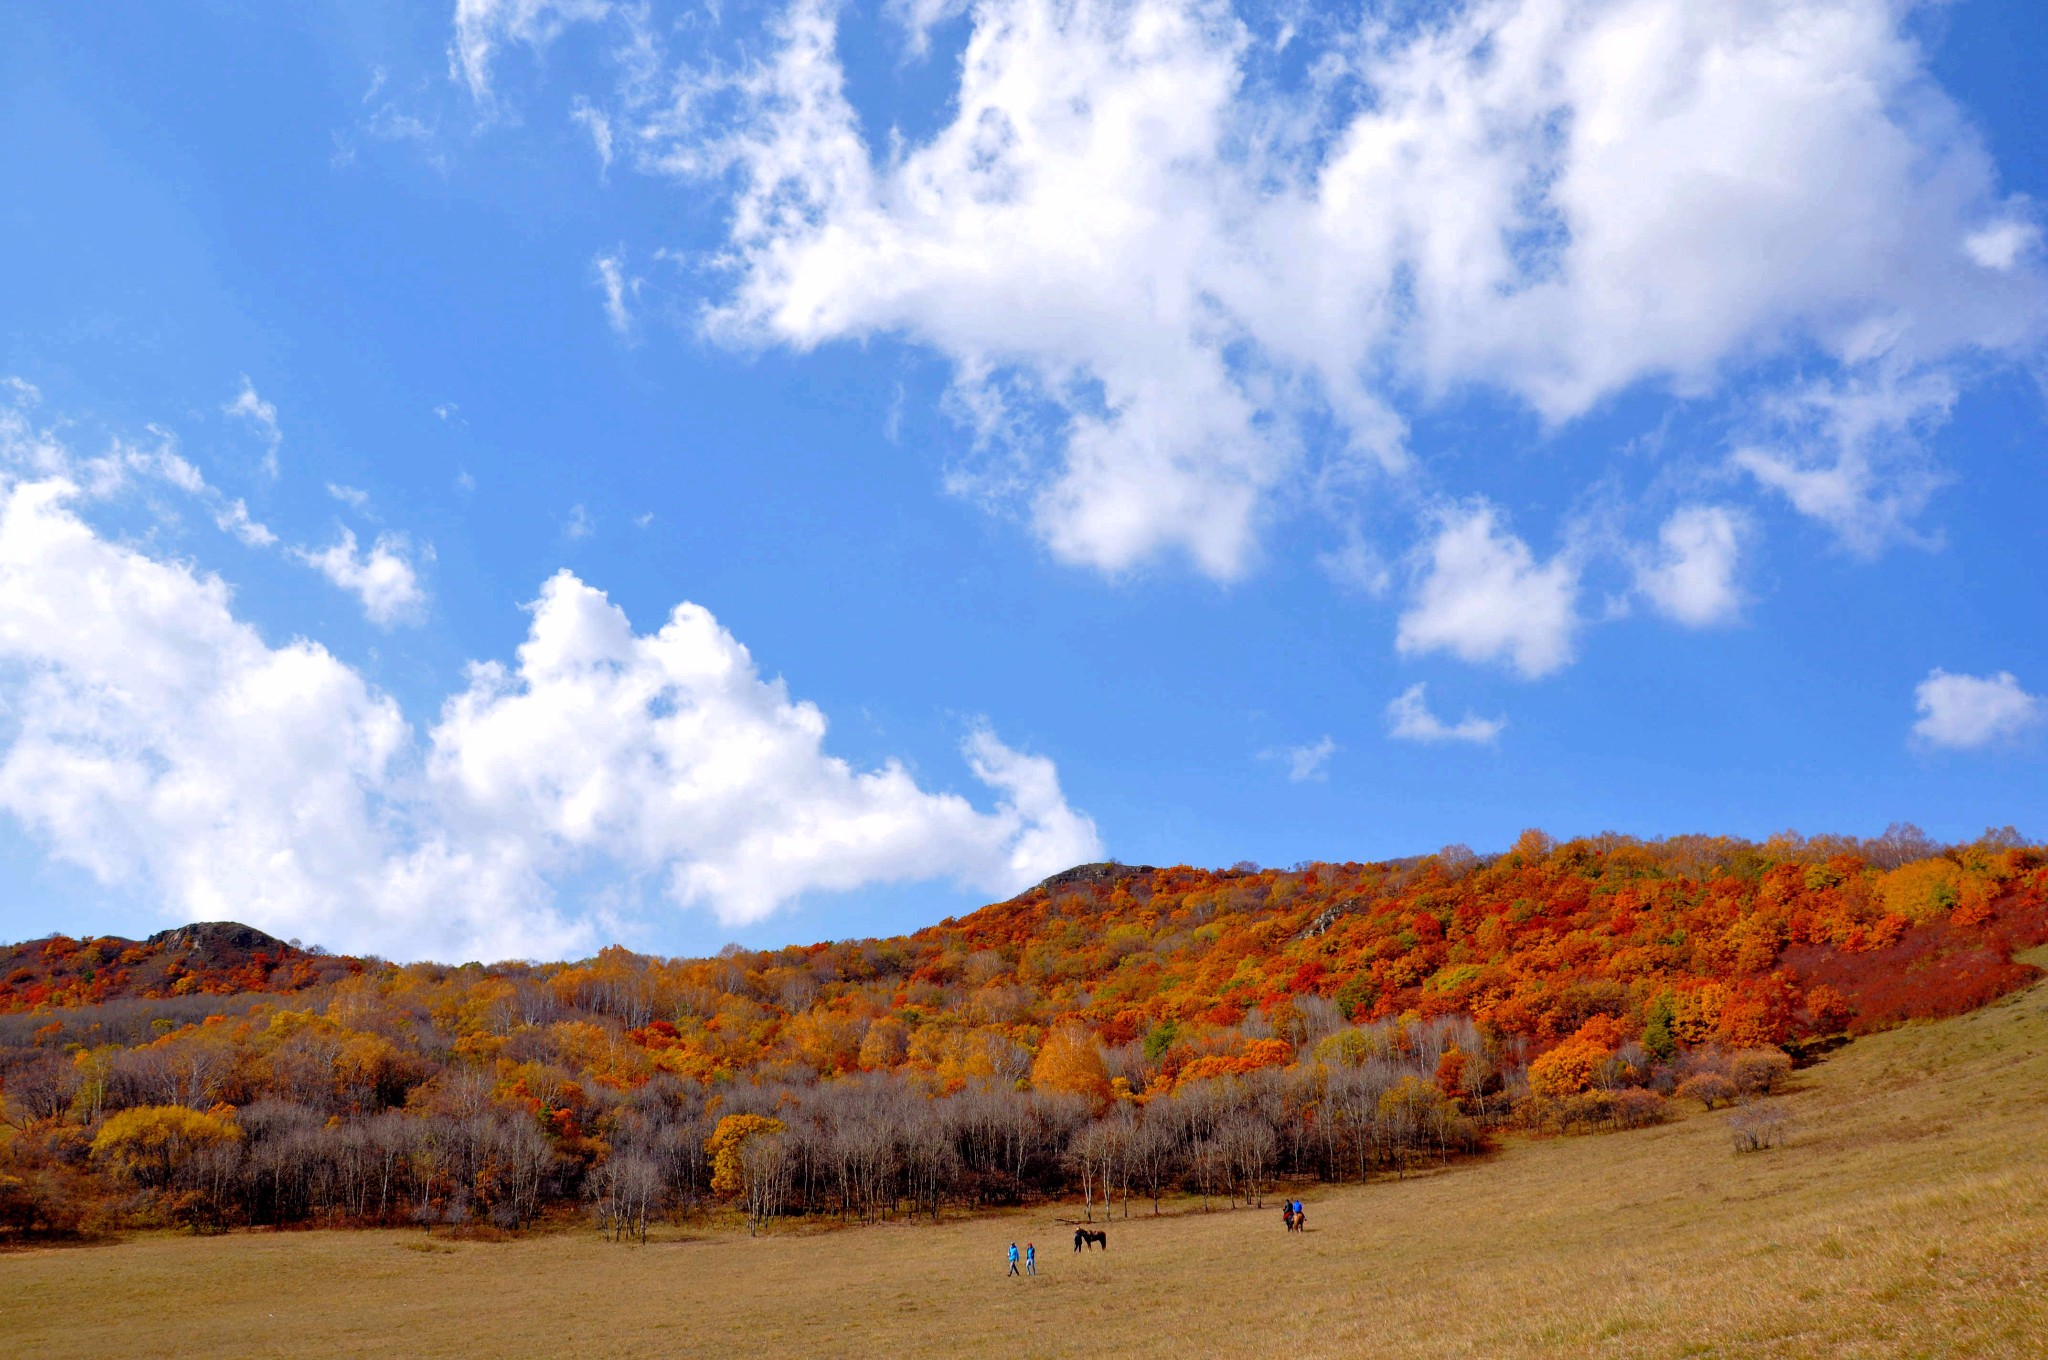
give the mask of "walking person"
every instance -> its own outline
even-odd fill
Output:
[[[1027,1243],[1025,1249],[1025,1265],[1026,1275],[1036,1276],[1035,1261],[1035,1244]]]
[[[1008,1275],[1013,1277],[1020,1276],[1019,1263],[1019,1249],[1013,1241],[1008,1247],[1008,1260],[1009,1268]]]

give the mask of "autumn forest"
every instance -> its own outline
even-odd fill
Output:
[[[1790,1072],[1865,1032],[1973,1009],[2039,976],[2012,956],[2048,941],[2048,852],[2007,829],[1949,847],[1902,826],[1881,836],[1552,840],[1533,830],[1497,856],[1455,847],[1404,861],[1199,870],[1103,864],[1072,869],[1019,896],[907,936],[663,960],[613,947],[578,963],[400,964],[302,949],[239,925],[201,924],[138,940],[54,936],[0,950],[0,1237],[90,1237],[132,1227],[448,1224],[499,1232],[578,1221],[612,1239],[644,1238],[651,1223],[713,1215],[749,1226],[917,1218],[1064,1196],[1086,1217],[1150,1213],[1168,1196],[1259,1205],[1281,1184],[1397,1177],[1482,1151],[1505,1130],[1563,1136],[1660,1123],[1678,1106],[1735,1107],[1737,1137],[1772,1138],[1770,1094]]]

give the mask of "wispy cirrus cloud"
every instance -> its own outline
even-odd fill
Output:
[[[242,375],[238,394],[222,408],[223,413],[246,422],[255,430],[266,446],[264,469],[273,480],[281,473],[278,460],[283,439],[276,406],[262,398],[247,375]]]
[[[1264,750],[1259,753],[1260,759],[1279,762],[1286,767],[1289,782],[1300,783],[1327,779],[1329,760],[1340,748],[1331,736],[1326,734],[1312,742],[1289,747]]]

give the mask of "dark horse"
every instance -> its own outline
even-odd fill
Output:
[[[1074,1250],[1081,1253],[1087,1245],[1096,1245],[1102,1247],[1106,1252],[1107,1246],[1106,1232],[1079,1228],[1074,1235]]]
[[[1296,1216],[1291,1202],[1283,1206],[1283,1221],[1288,1232],[1294,1232],[1296,1228]]]

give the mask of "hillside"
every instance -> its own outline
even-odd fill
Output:
[[[1902,1356],[2035,1360],[2048,1346],[2048,987],[2036,987],[1964,1017],[1905,1027],[1859,1041],[1800,1074],[1780,1100],[1794,1121],[1785,1145],[1759,1154],[1731,1153],[1726,1114],[1696,1111],[1663,1126],[1590,1139],[1506,1139],[1496,1155],[1443,1174],[1306,1189],[1313,1231],[1289,1237],[1271,1212],[1202,1212],[1190,1201],[1108,1224],[1112,1250],[1075,1257],[1063,1244],[1074,1205],[992,1213],[908,1228],[750,1238],[730,1228],[657,1229],[647,1247],[618,1247],[587,1233],[484,1242],[393,1231],[141,1237],[99,1252],[37,1251],[9,1257],[0,1302],[0,1348],[60,1360],[158,1355],[366,1356],[387,1354],[395,1334],[420,1358],[523,1354],[543,1334],[549,1353],[578,1360],[642,1354],[951,1357],[1357,1356],[1507,1360],[1564,1355],[1790,1360],[1889,1360]],[[1000,1254],[1012,1239],[1040,1245],[1040,1278],[1006,1281]]]
[[[791,1215],[870,1220],[1082,1192],[1259,1200],[1276,1175],[1350,1181],[1469,1154],[1506,1130],[1624,1128],[1666,1119],[1676,1094],[1745,1099],[1849,1035],[1971,1010],[2040,976],[2015,954],[2048,940],[2048,853],[2008,832],[1942,848],[1904,828],[1875,841],[1821,838],[1552,841],[1536,831],[1490,859],[1456,848],[1406,861],[1267,869],[1083,865],[1010,900],[905,936],[666,961],[611,948],[584,962],[398,966],[302,953],[245,927],[207,926],[130,942],[48,940],[15,949],[14,1015],[0,1015],[0,1094],[15,1134],[1,1150],[22,1232],[139,1222],[494,1222],[513,1227],[594,1203],[616,1230],[742,1198],[760,1220]],[[159,1143],[175,1123],[178,1157],[139,1161],[133,1149]],[[712,1140],[721,1130],[735,1169],[722,1181]]]
[[[59,935],[0,948],[0,1014],[67,1009],[127,999],[159,999],[179,996],[298,992],[361,971],[361,961],[316,955],[237,922],[206,922],[158,932],[140,941],[111,936],[79,939]]]

